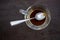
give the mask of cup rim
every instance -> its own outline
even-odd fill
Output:
[[[44,8],[48,14],[49,21],[48,19],[45,20],[45,21],[42,25],[38,26],[34,25],[30,22],[32,24],[28,24],[29,21],[25,22],[29,28],[33,29],[34,30],[39,30],[43,29],[47,27],[51,20],[51,15],[49,10],[47,9],[49,8],[45,8],[43,5],[39,5],[43,7],[44,7]],[[29,6],[27,10],[27,13],[32,7],[32,6]],[[26,18],[28,14],[28,12],[27,15],[24,16],[25,20]],[[48,24],[46,21],[48,20]],[[33,4],[33,6],[34,6],[34,5]]]

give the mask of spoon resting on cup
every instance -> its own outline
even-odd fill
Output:
[[[46,17],[45,14],[46,13],[38,12],[40,13],[36,13],[35,17],[27,19],[20,20],[12,21],[10,22],[11,26],[14,26],[22,23],[32,19],[41,20],[42,20]]]

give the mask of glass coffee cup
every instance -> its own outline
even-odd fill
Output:
[[[50,12],[49,12],[48,8],[43,5],[37,4],[35,5],[29,6],[27,10],[20,9],[20,11],[24,16],[25,19],[28,19],[35,16],[36,13],[40,12],[45,13],[45,17],[46,15],[45,19],[41,20],[42,21],[38,21],[35,19],[29,20],[25,22],[28,27],[34,30],[40,30],[46,28],[50,22],[51,18]]]

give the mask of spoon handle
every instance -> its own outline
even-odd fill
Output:
[[[12,21],[10,22],[11,26],[17,25],[29,20],[34,19],[35,18],[30,18],[28,19],[20,20]]]

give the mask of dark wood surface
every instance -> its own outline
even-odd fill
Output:
[[[60,40],[60,0],[0,0],[0,40]],[[31,29],[24,23],[11,27],[9,22],[13,20],[25,19],[24,18],[24,14],[23,16],[20,12],[19,14],[19,9],[26,9],[31,5],[35,3],[38,3],[46,5],[49,9],[51,13],[51,18],[52,18],[50,23],[47,28],[46,28],[42,30],[36,31]]]

